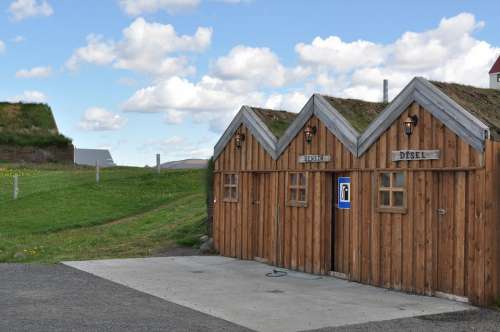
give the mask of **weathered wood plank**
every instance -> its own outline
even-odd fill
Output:
[[[466,176],[465,172],[455,172],[455,198],[454,215],[455,223],[454,236],[455,240],[454,267],[454,287],[453,294],[461,296],[465,295],[465,256],[466,215]]]
[[[414,275],[415,283],[415,291],[421,294],[425,293],[425,274],[426,276],[425,265],[426,256],[425,245],[426,238],[425,229],[426,212],[425,203],[425,193],[427,189],[425,179],[425,172],[415,172],[416,181],[415,186],[416,192],[414,218],[414,229],[415,233],[414,236],[415,266],[414,270],[415,276]]]

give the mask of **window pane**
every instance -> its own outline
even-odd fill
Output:
[[[396,207],[404,207],[404,201],[403,203],[404,197],[404,193],[402,192],[393,192],[393,206]]]
[[[394,187],[403,188],[405,183],[405,174],[402,172],[396,172],[398,173],[394,173],[394,183],[393,185]]]
[[[388,191],[380,191],[380,206],[390,206],[390,192]]]
[[[390,173],[381,173],[380,176],[380,183],[381,187],[385,187],[386,188],[390,187]]]
[[[231,176],[231,184],[236,184],[236,176],[237,175],[233,174]]]
[[[231,189],[231,198],[236,200],[237,198],[237,189],[238,188],[234,187],[232,188]]]
[[[305,189],[301,189],[299,190],[300,198],[299,196],[299,201],[304,202],[306,201],[306,191]]]
[[[301,186],[305,186],[305,181],[306,183],[305,177],[305,173],[300,173],[299,176],[299,185]]]
[[[224,190],[224,197],[225,199],[229,199],[230,197],[230,189],[229,187],[225,187]]]
[[[292,188],[290,191],[290,196],[289,200],[291,201],[295,201],[297,200],[297,196],[296,189]]]
[[[290,185],[294,186],[297,185],[297,174],[291,174],[290,177]]]
[[[224,184],[229,184],[230,180],[230,179],[229,175],[225,174],[224,177]]]

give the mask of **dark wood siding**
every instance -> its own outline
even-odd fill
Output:
[[[351,280],[421,294],[431,294],[440,291],[466,297],[474,304],[487,304],[500,296],[500,151],[500,143],[487,140],[484,153],[473,149],[415,102],[381,136],[361,158],[357,158],[313,115],[306,125],[317,126],[317,132],[310,145],[305,142],[302,131],[294,138],[281,156],[275,162],[243,125],[239,130],[247,136],[241,149],[236,149],[233,139],[216,160],[214,236],[216,247],[222,255],[247,259],[262,258],[274,265],[312,273],[325,274],[332,270],[343,273]],[[407,213],[380,212],[376,210],[375,201],[376,179],[378,172],[385,170],[400,170],[405,172],[407,180]],[[304,208],[287,204],[288,176],[290,171],[305,171],[308,177],[308,204]],[[334,179],[341,174],[352,178],[352,209],[339,211],[334,205],[335,196]],[[438,160],[392,162],[391,151],[402,149],[439,149],[442,157]],[[237,172],[239,176],[239,200],[235,203],[222,202],[222,176],[223,172]],[[331,155],[330,163],[298,164],[298,157],[305,154]],[[412,114],[419,116],[419,122],[413,134],[409,138],[402,132],[402,121]],[[266,201],[257,208],[254,203],[256,193]],[[444,219],[436,212],[439,207],[447,211]],[[332,245],[334,256],[332,267]]]

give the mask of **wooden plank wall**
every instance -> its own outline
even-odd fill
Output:
[[[269,172],[269,180],[262,191],[269,195],[265,221],[271,225],[266,241],[269,247],[265,258],[272,264],[301,271],[324,274],[331,270],[331,244],[333,240],[335,251],[335,268],[348,275],[349,280],[422,294],[431,294],[443,287],[454,294],[467,297],[475,304],[488,304],[500,295],[500,220],[500,143],[488,141],[484,153],[479,153],[461,140],[442,123],[414,102],[361,158],[355,158],[327,128],[313,115],[307,124],[317,127],[318,131],[311,144],[305,143],[302,130],[278,159],[274,162],[244,126],[239,129],[247,137],[241,149],[236,149],[232,140],[216,161],[216,194],[214,235],[217,248],[223,255],[253,260],[254,250],[252,246],[252,179],[257,172]],[[408,211],[404,214],[376,212],[374,202],[374,183],[378,170],[406,170]],[[332,207],[334,177],[340,174],[352,176],[353,205],[351,210],[341,212],[343,224],[334,224],[336,234],[342,234],[346,241],[331,239],[332,215]],[[288,207],[286,196],[288,171],[308,171],[308,207]],[[405,149],[440,149],[442,154],[440,160],[392,163],[390,151]],[[235,171],[240,173],[240,199],[238,203],[222,203],[221,173]],[[329,163],[301,164],[297,162],[298,156],[305,154],[327,154],[333,156]],[[449,229],[439,229],[436,211],[440,203],[448,205],[451,221]],[[402,132],[402,121],[414,113],[420,119],[415,131],[409,138]],[[443,237],[448,239],[446,248],[439,248],[438,244]],[[451,273],[438,272],[441,266],[448,266]],[[439,200],[444,189],[445,200]],[[443,250],[450,253],[443,258]],[[440,180],[445,184],[439,187]]]

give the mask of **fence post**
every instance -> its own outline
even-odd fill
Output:
[[[160,154],[156,154],[157,171],[158,174],[162,173],[161,172]]]
[[[18,175],[14,175],[13,193],[13,198],[15,201],[18,197],[19,190],[18,183]]]
[[[100,171],[99,162],[100,161],[96,160],[96,183],[99,184],[100,180]]]

